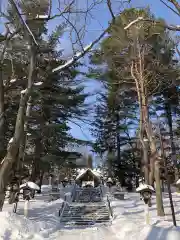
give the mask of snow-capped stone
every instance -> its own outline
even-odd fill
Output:
[[[148,189],[152,191],[155,191],[153,187],[150,185],[144,184],[140,184],[140,185],[136,190],[136,192],[140,192],[144,190],[148,190]]]

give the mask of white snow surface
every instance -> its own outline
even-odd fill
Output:
[[[165,217],[157,217],[156,211],[155,196],[152,197],[152,206],[150,209],[150,225],[145,225],[144,216],[144,203],[141,201],[138,193],[125,193],[125,200],[117,200],[110,197],[112,209],[113,209],[114,216],[112,220],[112,224],[106,225],[98,225],[94,227],[81,229],[75,228],[68,229],[65,230],[60,224],[58,213],[63,201],[61,199],[51,202],[44,202],[48,199],[48,195],[37,195],[35,199],[30,201],[29,213],[27,219],[23,215],[24,200],[20,200],[18,207],[17,214],[12,213],[12,206],[7,203],[4,204],[3,212],[0,213],[0,218],[1,222],[0,229],[0,240],[24,240],[28,239],[37,240],[41,240],[45,239],[54,240],[58,239],[65,240],[180,240],[180,227],[173,227],[169,201],[167,193],[163,194],[164,207],[166,215]],[[173,198],[175,210],[176,212],[177,226],[180,226],[180,218],[179,214],[180,204],[180,195],[173,193]]]

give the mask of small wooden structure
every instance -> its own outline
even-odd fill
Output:
[[[89,167],[88,169],[84,169],[76,178],[76,183],[81,186],[86,184],[84,183],[87,182],[87,186],[90,182],[92,182],[92,186],[95,187],[99,186],[99,185],[101,182],[101,176],[97,173],[91,169]]]

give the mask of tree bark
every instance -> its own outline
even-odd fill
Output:
[[[163,160],[165,172],[165,175],[167,182],[168,191],[170,203],[172,215],[173,223],[175,227],[176,225],[176,219],[175,214],[173,201],[172,196],[171,188],[170,184],[170,180],[167,167],[167,160],[166,158],[164,149],[162,136],[161,131],[159,120],[158,118],[159,138],[160,136],[161,155]]]
[[[14,136],[10,142],[7,150],[7,153],[2,162],[0,170],[0,200],[1,204],[0,206],[0,210],[2,210],[2,205],[5,193],[5,190],[8,183],[11,179],[9,179],[10,177],[9,171],[10,173],[12,169],[12,166],[16,160],[17,159],[17,155],[19,151],[20,140],[22,136],[23,132],[24,120],[25,111],[27,94],[21,94],[21,96],[18,113],[17,115],[15,131]]]
[[[32,162],[32,168],[31,181],[34,181],[35,182],[40,173],[40,165],[39,163],[41,155],[42,147],[41,140],[43,139],[40,137],[36,139],[35,142],[35,154],[34,158]]]
[[[3,50],[0,57],[0,159],[4,157],[5,151],[6,150],[5,147],[5,115],[4,98],[4,86],[2,72],[4,60],[4,57],[6,50],[7,45],[9,40],[8,37],[8,32],[7,30],[6,37],[5,35],[6,39],[3,49]]]
[[[164,216],[165,214],[164,215],[164,210],[162,196],[161,182],[160,179],[160,165],[158,160],[155,161],[154,173],[156,184],[156,197],[157,211],[157,215],[160,216]]]
[[[153,134],[151,124],[149,120],[147,120],[145,125],[146,133],[148,137],[150,143],[151,155],[151,177],[150,182],[153,186],[153,181],[155,178],[156,188],[156,197],[157,211],[157,215],[160,216],[164,216],[164,210],[163,206],[162,193],[160,177],[160,168],[157,151],[155,142],[153,138]],[[148,115],[148,108],[144,106],[144,114]],[[146,119],[150,118],[147,115]]]
[[[120,161],[121,155],[120,142],[119,127],[119,113],[117,113],[116,118],[116,132],[117,146],[117,159],[119,163]]]
[[[144,171],[145,183],[148,184],[149,184],[149,166],[148,151],[148,144],[146,141],[144,144],[143,156],[144,162]]]
[[[172,154],[172,160],[174,165],[175,173],[175,182],[177,182],[179,178],[179,172],[177,166],[176,149],[174,142],[173,130],[172,123],[172,116],[170,102],[169,104],[168,99],[165,99],[165,103],[166,117],[168,121],[169,131],[170,138],[170,142]]]
[[[9,181],[11,180],[10,177],[9,172],[11,172],[12,168],[16,161],[16,166],[18,165],[17,164],[16,160],[19,153],[19,149],[22,137],[23,137],[24,131],[25,116],[26,110],[27,102],[31,93],[32,86],[33,82],[33,76],[35,65],[35,52],[33,47],[31,47],[30,52],[30,63],[29,68],[28,85],[27,89],[21,92],[21,96],[19,106],[18,112],[16,120],[15,132],[13,137],[9,143],[7,150],[7,153],[2,162],[0,170],[0,210],[1,212],[3,206],[5,195],[5,190]]]
[[[26,113],[26,117],[25,121],[24,128],[23,136],[22,136],[19,149],[19,153],[17,165],[17,171],[21,172],[22,168],[23,170],[23,165],[25,154],[27,139],[28,122],[28,119],[30,116],[32,104],[32,97],[30,96],[27,103]],[[18,180],[21,182],[21,179]]]
[[[39,181],[39,185],[40,189],[39,193],[41,193],[41,187],[43,182],[44,172],[42,170],[40,173]]]

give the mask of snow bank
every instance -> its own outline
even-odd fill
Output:
[[[112,231],[116,237],[120,240],[126,240],[124,239],[131,240],[135,240],[133,239],[142,240],[179,240],[180,238],[180,233],[179,228],[167,228],[152,226],[147,226],[139,228],[136,223],[128,222],[122,226],[121,224],[121,230],[118,231],[118,226],[114,227],[112,227]]]
[[[18,207],[17,214],[12,213],[7,211],[8,209],[0,213],[0,218],[1,222],[0,229],[0,240],[22,240],[31,239],[36,240],[49,239],[49,235],[58,230],[60,224],[58,215],[63,201],[62,199],[58,199],[58,200],[47,203],[42,201],[30,201],[30,206],[29,213],[27,218],[23,216],[23,212],[24,202],[19,202]]]
[[[0,239],[3,240],[7,240],[13,239],[11,240],[35,239],[44,239],[44,237],[40,235],[42,230],[39,225],[38,225],[34,222],[29,220],[26,218],[22,216],[18,216],[17,214],[6,212],[0,212],[1,225],[0,230]]]
[[[63,199],[59,199],[46,203],[44,203],[45,208],[46,207],[55,205],[59,204],[59,208],[61,208],[61,204],[63,203]]]
[[[151,225],[145,225],[144,216],[144,202],[139,200],[139,195],[135,193],[129,193],[127,200],[113,200],[111,203],[112,208],[114,213],[114,217],[111,228],[110,228],[113,234],[111,235],[115,235],[117,239],[122,240],[180,240],[180,227],[173,227],[172,220],[171,211],[169,207],[169,200],[166,193],[163,198],[164,203],[164,207],[166,216],[164,217],[157,217],[155,201],[155,197],[152,198],[153,205],[150,209],[150,221]],[[179,198],[173,193],[173,200],[177,208],[174,209],[179,212]],[[177,212],[176,213],[177,226],[180,226],[180,223]]]
[[[151,226],[146,226],[148,227],[144,227],[144,228],[141,232],[140,231],[139,240],[143,239],[142,240],[146,239],[147,240],[179,240],[180,238],[180,229],[178,228],[166,228]]]

